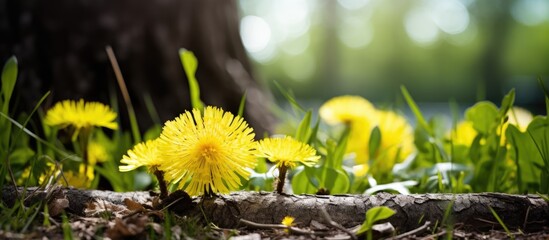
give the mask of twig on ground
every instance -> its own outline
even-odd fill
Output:
[[[343,231],[349,235],[351,239],[355,240],[358,238],[352,232],[347,229],[336,222],[332,220],[330,216],[324,207],[322,207],[321,210],[322,215],[326,223],[327,223],[331,226],[342,231]]]
[[[411,235],[416,234],[428,228],[431,224],[431,222],[430,221],[426,221],[423,225],[417,228],[407,232],[401,234],[387,239],[391,239],[391,240],[403,238]]]
[[[427,236],[421,239],[422,240],[435,239],[447,233],[447,231],[445,230],[443,230],[439,232],[438,233]]]
[[[291,232],[302,235],[308,235],[323,236],[327,234],[328,233],[322,232],[309,231],[307,230],[301,229],[296,227],[286,226],[282,224],[266,224],[258,223],[243,219],[238,220],[244,224],[251,227],[261,229],[286,229],[290,231]]]
[[[523,230],[527,229],[526,228],[527,222],[528,222],[528,218],[530,210],[530,206],[529,206],[526,211],[526,212],[523,224]]]
[[[486,223],[493,225],[500,225],[496,222],[480,218],[475,218],[476,220]]]

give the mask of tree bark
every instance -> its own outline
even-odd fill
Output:
[[[160,119],[155,121],[159,124],[172,119],[191,107],[187,81],[177,53],[180,48],[186,48],[194,52],[199,62],[197,73],[202,98],[206,104],[218,106],[228,111],[237,112],[242,95],[247,92],[245,117],[259,136],[263,136],[263,132],[272,130],[275,118],[269,111],[272,96],[255,80],[252,66],[239,35],[239,17],[237,1],[194,0],[127,0],[109,1],[63,0],[51,3],[35,0],[0,0],[0,66],[12,55],[16,55],[19,61],[19,80],[15,92],[19,93],[22,113],[30,111],[43,94],[50,90],[53,101],[84,98],[89,101],[109,102],[112,92],[117,93],[116,81],[105,51],[107,44],[113,47],[131,96],[141,128],[145,130],[153,124],[153,120],[147,110],[145,96],[149,95],[153,101]],[[124,103],[120,111],[123,125],[128,126]],[[47,101],[46,106],[53,103]]]
[[[230,228],[239,227],[239,219],[245,219],[253,222],[270,224],[279,223],[286,216],[293,216],[299,225],[309,226],[312,220],[323,222],[321,209],[325,208],[333,220],[348,228],[361,224],[365,218],[365,212],[369,209],[376,206],[386,206],[396,211],[395,215],[388,219],[400,233],[419,227],[428,221],[442,225],[445,218],[445,212],[450,209],[446,223],[462,223],[464,229],[473,230],[484,230],[501,227],[490,210],[491,207],[509,229],[520,229],[526,232],[539,230],[549,225],[549,203],[538,195],[515,195],[496,193],[451,194],[423,194],[399,195],[384,193],[373,195],[343,195],[331,196],[309,195],[291,195],[261,192],[236,192],[228,195],[223,195],[214,199],[207,199],[193,198],[203,210],[196,208],[185,214],[195,214],[199,216],[204,216],[219,227]],[[102,200],[118,204],[123,204],[123,199],[128,198],[143,204],[152,201],[151,192],[134,192],[120,193],[107,191],[66,189],[61,189],[69,202],[68,211],[78,214],[83,214],[86,204],[94,200]],[[13,204],[16,195],[14,188],[4,188],[1,199],[8,205]],[[46,193],[38,191],[27,203],[38,200],[43,199]],[[32,188],[28,192],[37,190]]]

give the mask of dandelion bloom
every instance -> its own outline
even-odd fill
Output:
[[[528,126],[533,119],[533,115],[527,110],[523,108],[514,106],[507,112],[508,121],[500,126],[497,131],[498,135],[501,131],[501,139],[500,144],[503,145],[507,142],[506,138],[506,134],[505,134],[509,124],[511,124],[515,126],[522,132],[526,132]],[[503,128],[502,130],[500,129]]]
[[[136,145],[124,155],[120,162],[127,165],[120,165],[118,169],[122,172],[125,172],[133,170],[138,168],[142,166],[146,166],[152,172],[154,168],[158,167],[162,163],[158,149],[158,140],[148,140],[148,141],[140,143]]]
[[[327,123],[331,125],[341,124],[342,123],[347,125],[350,129],[348,144],[346,149],[346,153],[355,153],[355,161],[358,163],[366,163],[368,159],[367,148],[370,137],[371,130],[377,122],[377,111],[373,105],[367,100],[360,96],[346,95],[344,96],[335,97],[329,100],[320,107],[319,112],[320,117]]]
[[[257,161],[253,154],[253,149],[255,145],[253,130],[243,118],[234,115],[219,108],[209,106],[204,109],[204,115],[197,109],[193,109],[191,114],[188,110],[172,121],[166,122],[159,140],[159,149],[164,161],[160,168],[166,173],[166,179],[174,182],[179,181],[189,195],[197,195],[215,192],[226,193],[241,186],[241,178],[248,179],[250,172],[245,168],[253,168]]]
[[[474,140],[478,133],[478,132],[474,129],[473,124],[471,121],[463,121],[459,123],[458,123],[455,129],[452,130],[454,135],[451,135],[451,132],[447,133],[448,138],[452,140],[453,145],[458,145],[471,146]]]
[[[292,226],[295,219],[296,218],[294,218],[290,216],[285,216],[281,222],[281,224],[287,226],[287,227],[291,227]]]
[[[50,109],[48,111],[45,118],[45,123],[52,126],[57,126],[63,128],[70,126],[73,126],[77,132],[81,129],[96,126],[109,128],[115,130],[118,128],[116,121],[117,114],[112,111],[110,107],[98,102],[85,102],[82,98],[78,102],[70,100],[66,100],[57,103]]]
[[[88,145],[87,151],[88,157],[88,164],[93,166],[94,165],[99,162],[104,162],[108,160],[110,156],[106,148],[102,145],[96,142],[91,141]]]
[[[365,118],[360,120],[356,120],[350,124],[350,130],[346,149],[346,153],[355,153],[355,162],[360,164],[367,163],[369,158],[369,153],[368,149],[370,138],[371,132],[376,123],[377,122]],[[377,115],[377,110],[373,112]]]
[[[85,169],[81,167],[78,171],[79,172],[71,171],[64,171],[63,174],[63,178],[59,178],[59,183],[65,186],[70,186],[76,188],[90,188],[92,182],[94,178],[93,172],[91,179],[89,176],[89,172],[84,170]]]
[[[370,168],[375,172],[387,173],[391,171],[395,163],[401,162],[413,152],[415,148],[414,143],[414,129],[403,116],[393,111],[378,111],[378,124],[381,134],[381,142],[379,148],[376,153],[376,160],[375,165]]]
[[[368,164],[358,164],[353,166],[352,169],[353,174],[357,177],[362,177],[366,176],[366,175],[370,169]]]
[[[340,123],[349,124],[354,122],[360,119],[368,118],[375,110],[374,106],[370,102],[364,98],[359,96],[346,95],[344,96],[335,97],[329,100],[320,107],[319,112],[322,119],[327,123],[331,125],[340,124]]]
[[[259,157],[264,157],[275,163],[279,167],[284,166],[290,168],[294,168],[299,163],[308,166],[313,166],[321,157],[316,155],[316,150],[309,145],[296,140],[291,137],[287,136],[283,138],[267,138],[259,141],[257,145],[257,151],[256,155]]]

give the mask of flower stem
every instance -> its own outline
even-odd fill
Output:
[[[283,193],[283,189],[285,181],[287,171],[287,167],[285,165],[281,165],[279,168],[279,178],[277,184],[276,192],[280,194]]]
[[[155,171],[154,169],[154,174],[156,177],[159,183],[160,193],[160,199],[163,199],[167,197],[168,195],[168,191],[166,183],[164,179],[164,172],[160,170],[156,169]]]

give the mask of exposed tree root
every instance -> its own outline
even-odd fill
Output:
[[[399,232],[409,231],[422,226],[428,221],[439,226],[445,223],[463,223],[463,228],[471,230],[485,230],[500,227],[489,208],[493,208],[509,229],[520,229],[526,232],[539,230],[549,225],[549,204],[542,198],[536,195],[515,195],[495,193],[457,194],[426,194],[398,195],[383,193],[369,196],[365,195],[347,195],[327,196],[305,195],[282,195],[274,193],[258,192],[236,192],[228,195],[224,195],[214,199],[206,199],[194,198],[194,202],[199,204],[191,210],[181,214],[195,214],[201,216],[223,228],[234,228],[242,225],[240,219],[245,219],[253,222],[267,224],[278,224],[286,216],[291,216],[295,218],[297,223],[309,226],[312,220],[323,221],[326,217],[323,212],[323,208],[333,221],[346,228],[350,228],[360,224],[364,221],[366,211],[370,208],[376,206],[386,206],[394,209],[397,213],[388,219]],[[108,191],[88,190],[82,190],[62,188],[63,195],[69,202],[67,210],[77,214],[83,214],[88,202],[102,200],[116,204],[123,204],[125,197],[140,203],[151,203],[153,198],[149,192],[136,192],[120,193]],[[16,195],[14,188],[5,188],[2,193],[2,200],[8,205],[13,204]],[[30,188],[27,193],[35,191],[26,202],[28,203],[47,197],[45,192]],[[445,219],[445,213],[448,208],[450,213]],[[60,194],[50,194],[49,196],[57,196]],[[52,198],[47,201],[52,203]]]

